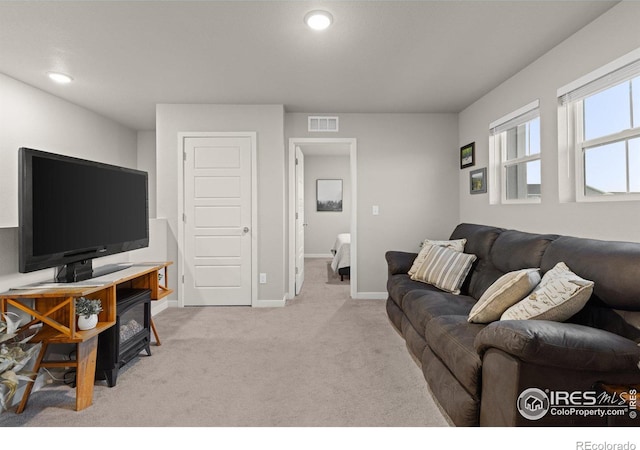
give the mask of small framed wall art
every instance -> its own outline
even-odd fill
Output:
[[[466,145],[460,148],[460,169],[472,166],[475,164],[475,142]]]
[[[470,194],[479,194],[487,192],[487,168],[483,168],[479,169],[470,171]]]
[[[317,179],[317,211],[321,211],[342,212],[342,179]]]

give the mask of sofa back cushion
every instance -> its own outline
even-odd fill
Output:
[[[634,341],[640,345],[640,311],[634,311],[616,310],[608,307],[600,302],[594,296],[585,307],[569,320],[569,322],[606,330],[613,333]]]
[[[505,230],[497,238],[490,252],[491,261],[498,270],[504,273],[531,268],[540,268],[543,255],[549,244],[559,236],[555,235],[549,235],[535,234],[512,230]]]
[[[620,242],[551,235],[538,235],[488,226],[464,223],[457,226],[451,235],[451,239],[467,239],[464,252],[475,254],[478,258],[461,289],[462,293],[467,294],[477,299],[504,273],[520,269],[540,267],[542,276],[562,261],[575,273],[581,277],[594,282],[593,294],[585,307],[568,321],[607,330],[640,343],[640,243]]]
[[[553,241],[546,250],[542,259],[541,270],[543,274],[552,268],[559,262],[563,262],[574,272],[578,275],[594,282],[594,290],[592,303],[600,302],[611,308],[630,311],[640,311],[640,244],[636,243],[608,241],[563,236]]]
[[[480,225],[468,224],[461,224],[454,230],[451,239],[457,239],[466,238],[465,252],[475,254],[478,258],[466,283],[462,287],[461,291],[478,300],[490,286],[504,274],[522,269],[539,268],[544,253],[550,243],[556,239],[558,235],[543,235]]]
[[[467,239],[465,246],[465,253],[473,254],[477,258],[473,265],[469,275],[460,289],[462,294],[469,295],[478,300],[487,288],[503,274],[492,265],[490,259],[489,254],[495,241],[503,230],[503,229],[495,227],[464,223],[457,226],[449,239]]]

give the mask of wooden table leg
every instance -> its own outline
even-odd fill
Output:
[[[77,353],[76,358],[77,362],[76,373],[76,411],[83,410],[92,404],[96,369],[97,351],[98,337],[97,335],[86,341],[77,343]]]
[[[150,322],[150,324],[156,341],[156,345],[159,346],[161,345],[161,340],[160,342],[159,336],[154,323],[153,319],[151,317]]]

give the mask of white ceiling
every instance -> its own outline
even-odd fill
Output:
[[[0,1],[0,72],[97,112],[137,130],[154,130],[156,103],[284,104],[287,112],[339,113],[354,112],[458,112],[612,7],[617,1],[238,1]],[[335,24],[325,32],[313,32],[302,23],[306,12],[320,8],[331,11]],[[76,80],[68,86],[55,85],[45,77],[51,69],[68,73]]]

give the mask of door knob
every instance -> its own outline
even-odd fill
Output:
[[[244,227],[243,229],[243,233],[245,233],[245,234],[249,232],[250,231],[249,227]]]

